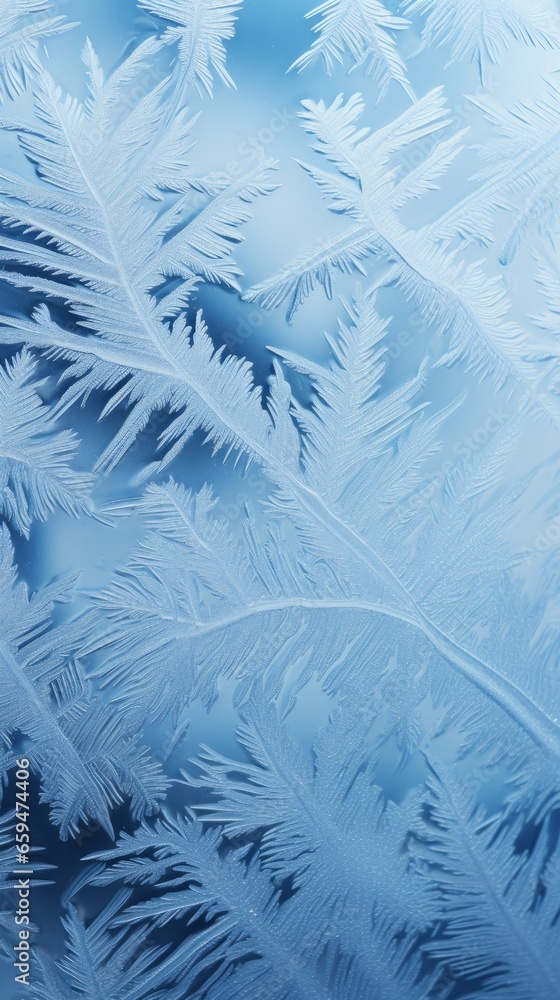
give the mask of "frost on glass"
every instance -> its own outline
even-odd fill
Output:
[[[339,0],[269,6],[234,0],[142,0],[123,3],[0,1],[0,344],[0,785],[0,979],[6,999],[205,1000],[556,999],[560,996],[559,763],[560,754],[558,430],[560,279],[557,209],[560,146],[559,19],[553,3]],[[21,869],[29,871],[29,923],[17,922]],[[22,925],[30,964],[13,967]]]

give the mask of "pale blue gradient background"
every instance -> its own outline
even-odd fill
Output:
[[[266,154],[278,159],[280,191],[254,205],[254,220],[244,228],[245,242],[233,253],[244,270],[244,289],[269,276],[321,236],[336,232],[343,222],[328,212],[315,185],[293,159],[317,161],[296,118],[302,98],[311,97],[329,102],[339,93],[363,92],[367,107],[363,125],[383,125],[407,106],[408,98],[393,84],[381,106],[376,106],[377,86],[359,69],[347,77],[343,69],[327,78],[320,63],[299,75],[285,70],[312,42],[310,22],[303,19],[311,0],[247,0],[240,14],[235,38],[228,46],[228,68],[238,87],[230,92],[216,81],[213,100],[192,94],[192,111],[203,111],[194,135],[198,142],[194,154],[203,171],[221,171],[232,161],[245,169],[251,166],[249,139],[260,134]],[[288,327],[283,309],[267,314],[218,288],[204,288],[198,297],[216,345],[242,336],[232,349],[254,362],[256,380],[265,386],[271,368],[267,344],[293,350],[317,361],[328,360],[323,332],[334,332],[336,315],[343,311],[317,290]],[[54,579],[79,571],[82,594],[104,586],[127,557],[139,533],[138,520],[120,521],[118,528],[54,513],[45,524],[33,525],[30,542],[16,541],[21,576],[33,590]],[[62,87],[84,99],[84,69],[79,55],[86,37],[91,39],[108,73],[136,39],[142,38],[155,21],[137,10],[132,0],[69,0],[54,9],[81,23],[73,32],[48,42],[47,67]],[[34,890],[32,915],[41,928],[40,943],[56,953],[61,948],[59,895],[78,869],[80,856],[109,844],[97,833],[82,845],[59,845],[55,828],[48,827],[46,807],[37,807],[33,828],[35,840],[47,849],[48,860],[59,865],[56,887]],[[457,128],[471,125],[472,143],[482,140],[485,130],[478,109],[462,96],[478,92],[477,68],[465,61],[446,69],[447,50],[431,51],[409,61],[412,82],[418,95],[443,83]],[[432,461],[435,473],[460,439],[482,425],[495,401],[490,384],[479,386],[458,369],[431,370],[424,397],[441,407],[467,389],[467,400],[446,424],[443,452]],[[240,496],[264,499],[260,483],[252,487],[233,466],[201,448],[202,435],[196,435],[191,445],[168,471],[195,489],[209,480],[229,512],[243,505]],[[236,714],[230,703],[234,685],[226,686],[210,715],[194,707],[187,737],[168,765],[175,777],[203,741],[230,755],[239,752],[233,736]],[[514,44],[507,60],[492,72],[497,100],[505,104],[535,94],[540,75],[558,68],[558,55]],[[380,312],[393,318],[388,343],[395,343],[399,333],[412,329],[413,344],[391,362],[387,375],[387,388],[414,374],[430,346],[430,335],[410,328],[410,313],[400,294],[389,288],[379,293]],[[411,224],[427,221],[472,189],[468,178],[477,165],[476,153],[469,150],[458,159],[438,192],[409,209]],[[106,443],[119,416],[99,424],[100,399],[94,399],[85,409],[71,411],[64,419],[82,438],[78,464],[87,469]],[[108,479],[99,483],[94,497],[98,504],[140,492],[129,483],[154,446],[154,438],[144,434],[139,449],[126,458]],[[324,723],[333,704],[314,687],[303,695],[289,722],[308,746],[317,727]],[[511,482],[552,453],[553,442],[544,426],[537,435],[529,429],[521,438],[511,463]],[[514,318],[526,326],[526,314],[539,311],[534,287],[526,278],[531,256],[522,252],[508,280],[515,283],[516,300],[524,310]],[[541,521],[528,500],[525,514],[511,528],[519,548],[531,545]],[[23,166],[13,134],[1,137],[0,164],[19,171]],[[15,117],[30,114],[31,96],[27,94],[2,113]],[[417,29],[402,35],[402,54],[409,57],[420,42]],[[1,968],[0,982],[5,1000],[22,995],[12,991],[12,972]],[[350,298],[357,277],[339,277],[336,292]],[[289,118],[286,126],[269,141],[271,119],[277,120],[278,111]],[[413,784],[422,774],[416,761],[398,782]],[[546,469],[535,478],[534,494],[542,493],[551,475]],[[489,274],[499,272],[496,246],[487,252]],[[148,733],[156,747],[166,740],[161,726]],[[295,391],[305,395],[306,385],[293,375]],[[500,402],[508,414],[515,409],[506,399]],[[481,256],[480,250],[465,251],[473,260]],[[178,803],[185,792],[177,788],[173,795]],[[507,221],[502,217],[496,226],[505,232]],[[529,578],[535,566],[519,569]],[[46,396],[55,392],[53,383],[45,387]]]

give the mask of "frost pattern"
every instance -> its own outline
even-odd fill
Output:
[[[23,24],[22,47],[1,58],[3,86],[19,110],[0,124],[17,138],[22,155],[0,169],[1,338],[9,348],[0,368],[0,549],[2,713],[0,724],[0,777],[8,788],[18,753],[30,757],[34,789],[63,840],[74,837],[83,862],[69,880],[39,860],[34,868],[63,890],[65,952],[37,953],[31,995],[38,1000],[227,1000],[500,998],[550,1000],[558,995],[558,794],[554,782],[560,752],[558,650],[560,563],[546,519],[558,518],[553,458],[558,427],[557,90],[553,75],[507,108],[483,95],[465,103],[484,139],[475,149],[440,86],[415,99],[415,60],[401,61],[419,15],[425,15],[422,46],[436,61],[439,45],[450,46],[452,64],[470,54],[480,71],[507,59],[511,40],[552,52],[559,42],[554,21],[538,6],[414,1],[403,6],[412,24],[375,0],[328,0],[310,13],[317,39],[293,65],[311,82],[315,63],[326,71],[315,100],[304,99],[300,119],[324,165],[302,164],[338,220],[335,232],[247,292],[234,253],[264,196],[276,197],[275,160],[262,155],[249,172],[199,170],[191,151],[198,118],[184,106],[212,93],[215,75],[232,88],[225,57],[241,2],[140,0],[138,7],[167,25],[137,44],[107,77],[91,41],[84,43],[87,98],[68,96],[38,59],[37,39],[69,26],[58,17]],[[321,287],[333,304],[322,359],[279,343],[268,349],[268,371],[220,347],[215,305],[241,298],[267,311],[287,301],[290,320],[316,326],[309,301]],[[54,511],[61,524],[71,514],[111,546],[119,529],[120,554],[95,563],[105,582],[93,588],[34,563],[29,586],[25,560]],[[466,197],[432,211],[454,173],[480,157]],[[0,821],[0,881],[7,892],[14,813],[9,802]],[[421,343],[394,366],[394,332],[411,312]],[[491,402],[490,421],[462,438],[470,395]],[[536,543],[521,552],[517,524],[529,516],[544,523]],[[244,494],[229,518],[229,490],[257,476],[262,502]],[[548,456],[511,473],[525,443],[534,436]],[[350,67],[365,94],[333,97]],[[334,282],[358,274],[352,299],[334,296]],[[11,963],[11,928],[2,915],[0,956]],[[48,4],[11,5],[11,15],[40,14]],[[530,306],[517,323],[521,271]],[[273,243],[260,218],[250,239]],[[32,74],[35,104],[18,97]],[[438,379],[446,381],[442,403],[432,402]],[[2,32],[13,39],[17,25],[6,18]],[[82,455],[92,455],[92,472],[81,472]]]
[[[552,14],[547,8],[532,0],[522,3],[517,0],[467,0],[466,4],[454,0],[404,0],[402,7],[408,15],[419,13],[427,16],[422,35],[424,45],[450,45],[450,64],[467,56],[477,63],[482,82],[487,64],[494,65],[500,62],[504,51],[508,48],[512,39],[543,48],[557,48],[560,42],[560,36]]]
[[[48,74],[44,74],[37,92],[37,111],[41,124],[40,131],[19,133],[23,149],[38,166],[44,185],[31,184],[5,172],[0,182],[5,199],[0,212],[8,226],[24,226],[36,236],[35,240],[0,239],[3,259],[37,269],[37,278],[11,269],[3,273],[6,280],[63,302],[78,322],[79,328],[54,322],[45,301],[28,321],[4,317],[7,342],[24,339],[72,363],[63,378],[71,382],[59,404],[60,411],[99,388],[112,392],[104,411],[105,416],[126,401],[133,409],[116,439],[100,458],[94,470],[112,468],[146,424],[153,410],[168,405],[178,416],[170,435],[188,440],[192,420],[185,408],[197,394],[198,422],[207,420],[200,388],[212,368],[221,384],[221,409],[227,397],[242,398],[247,366],[219,363],[199,316],[192,341],[183,313],[191,292],[202,281],[220,283],[229,288],[238,288],[239,269],[230,258],[232,246],[241,239],[237,229],[248,220],[251,201],[275,189],[269,175],[274,161],[264,160],[238,181],[206,183],[191,172],[187,157],[193,120],[182,110],[162,137],[159,133],[163,114],[159,85],[115,122],[110,110],[120,100],[123,85],[146,68],[146,60],[157,51],[158,42],[147,41],[105,82],[98,59],[89,44],[83,53],[89,76],[91,100],[86,108],[63,96]],[[189,219],[189,196],[193,190],[205,193],[209,198],[202,210]],[[142,135],[145,156],[138,162],[128,138],[131,131]],[[169,209],[159,212],[163,191],[176,194]],[[107,158],[111,158],[115,173],[107,174]],[[225,437],[231,433],[229,426],[219,432]],[[178,451],[176,444],[167,460]]]
[[[75,25],[67,23],[64,16],[58,15],[53,17],[37,18],[33,16],[53,9],[53,5],[46,0],[0,0],[0,99],[17,97],[25,88],[30,78],[40,69],[39,50],[39,43],[42,39],[54,36],[69,29]]]
[[[490,377],[497,388],[517,382],[529,407],[558,421],[556,400],[541,390],[536,361],[541,357],[523,330],[508,318],[509,303],[499,278],[487,278],[479,264],[462,261],[455,250],[436,244],[431,238],[438,224],[416,231],[404,226],[397,213],[406,203],[427,193],[456,157],[462,135],[438,142],[422,162],[397,180],[390,166],[391,158],[414,142],[436,132],[446,125],[443,95],[440,88],[429,93],[390,125],[370,135],[368,129],[355,125],[365,108],[358,93],[345,102],[341,95],[328,107],[322,102],[305,101],[301,116],[306,130],[316,139],[314,149],[328,158],[343,174],[342,180],[314,166],[302,164],[329,201],[331,211],[348,216],[350,221],[342,233],[283,268],[278,275],[245,292],[245,299],[270,309],[288,299],[290,318],[319,283],[331,298],[336,272],[364,271],[363,263],[370,255],[391,266],[384,282],[397,281],[407,299],[413,300],[428,324],[449,335],[448,349],[437,363],[446,366],[462,360],[468,370],[481,378]]]
[[[352,635],[367,647],[369,630],[376,631],[378,616],[410,624],[455,671],[482,691],[538,742],[558,751],[558,732],[531,681],[531,635],[495,638],[479,649],[475,637],[478,605],[450,627],[447,592],[450,572],[454,575],[454,600],[466,598],[472,585],[471,550],[485,551],[484,569],[497,636],[499,632],[501,573],[492,568],[506,562],[505,523],[499,495],[476,517],[473,505],[481,490],[497,488],[515,429],[510,427],[474,460],[458,464],[441,507],[426,511],[419,494],[422,460],[437,452],[439,427],[451,410],[428,416],[412,403],[423,382],[423,373],[384,399],[375,399],[384,367],[382,342],[385,331],[371,297],[358,303],[351,326],[340,325],[340,344],[335,347],[338,368],[330,372],[287,354],[286,361],[316,382],[315,413],[297,411],[308,441],[301,458],[293,425],[269,446],[265,468],[276,489],[269,503],[277,518],[290,518],[304,546],[300,558],[285,564],[279,531],[272,523],[269,546],[259,544],[255,526],[247,519],[245,552],[228,538],[226,526],[212,515],[213,501],[208,489],[195,496],[173,483],[150,487],[138,507],[153,528],[128,567],[96,600],[100,608],[89,648],[109,650],[101,675],[123,685],[122,697],[133,707],[157,713],[177,702],[180,677],[188,682],[183,698],[200,696],[211,703],[220,675],[234,673],[250,685],[255,669],[272,677],[271,696],[279,696],[283,674],[299,655],[302,661],[292,697],[310,676],[303,663],[314,648],[309,670],[327,673],[334,663],[341,669],[346,649],[354,656]],[[422,526],[423,534],[411,563],[409,537]],[[182,570],[183,560],[193,569],[198,584]],[[223,552],[229,552],[229,572],[223,572]],[[369,441],[368,461],[363,451]]]
[[[80,625],[70,624],[49,629],[49,619],[56,604],[68,600],[73,580],[60,581],[29,597],[24,584],[17,582],[12,545],[7,527],[2,525],[0,540],[0,586],[2,593],[2,641],[0,647],[3,695],[1,727],[7,738],[20,732],[33,742],[27,755],[42,778],[42,799],[50,804],[52,817],[64,839],[78,830],[81,823],[93,819],[112,834],[110,809],[131,795],[133,812],[139,817],[154,810],[166,787],[160,770],[128,736],[117,717],[107,712],[99,699],[92,698],[86,681],[71,658],[80,641]]]
[[[224,43],[234,36],[235,30],[236,12],[241,8],[242,0],[145,0],[139,0],[139,6],[170,22],[163,35],[163,40],[169,44],[178,44],[178,57],[179,73],[178,94],[192,84],[200,91],[205,90],[211,97],[213,86],[213,70],[227,87],[236,87],[226,68],[226,49]]]
[[[76,451],[77,443],[72,431],[55,431],[55,421],[38,394],[40,383],[32,381],[37,364],[26,350],[0,371],[0,509],[4,517],[13,523],[18,531],[28,537],[32,518],[44,520],[57,505],[77,517],[81,512],[88,513],[91,509],[88,495],[94,482],[93,475],[74,472],[69,464]]]
[[[558,116],[560,108],[560,88],[552,76],[542,82],[540,92],[533,101],[518,101],[512,109],[503,108],[495,102],[483,101],[477,102],[492,129],[493,140],[486,142],[480,151],[487,165],[474,176],[476,190],[458,203],[433,225],[432,232],[436,239],[452,239],[456,236],[488,246],[493,240],[493,225],[497,212],[505,210],[508,214],[508,230],[499,255],[500,263],[505,266],[512,263],[524,241],[534,239],[535,229],[542,234],[554,229],[556,214],[556,195],[558,187],[558,160],[560,148],[560,134],[558,128]]]
[[[308,19],[320,15],[320,19],[313,29],[317,36],[310,49],[296,60],[291,67],[301,71],[320,58],[327,73],[332,76],[337,63],[343,64],[348,52],[352,58],[354,68],[365,64],[368,72],[379,84],[381,98],[385,93],[391,81],[396,81],[413,100],[414,96],[407,78],[406,68],[396,48],[394,33],[406,29],[408,21],[393,14],[377,0],[328,0],[307,14]]]

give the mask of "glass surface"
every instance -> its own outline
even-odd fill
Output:
[[[0,984],[3,999],[234,1000],[477,998],[556,1000],[560,995],[558,841],[559,679],[558,329],[560,286],[556,205],[560,188],[560,24],[554,1],[330,0],[314,10],[303,0],[65,0],[0,0],[0,282],[1,746],[2,766]]]

